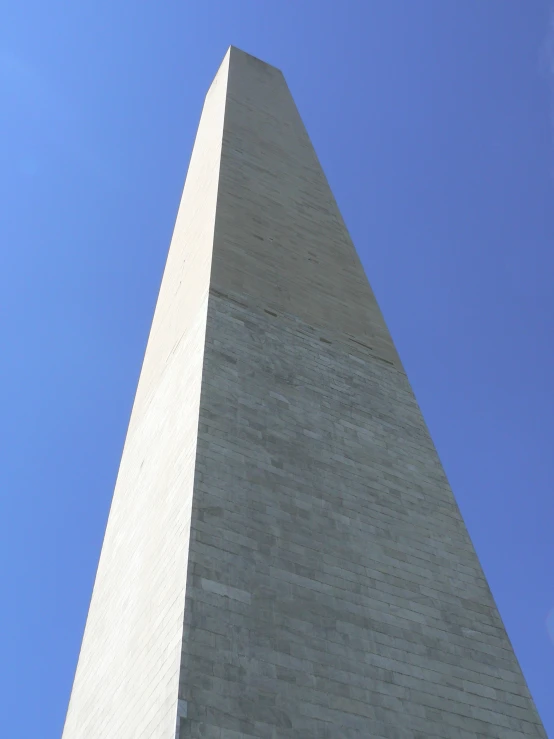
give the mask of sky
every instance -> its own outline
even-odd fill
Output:
[[[204,95],[228,47],[231,43],[283,70],[368,275],[427,422],[525,676],[548,733],[554,737],[554,430],[554,290],[554,9],[549,0],[163,0],[3,1],[0,28],[0,307],[2,344],[0,367],[0,598],[2,735],[14,739],[57,739],[61,734],[111,498],[145,346]]]

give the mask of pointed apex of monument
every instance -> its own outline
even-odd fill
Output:
[[[225,58],[235,59],[237,60],[241,57],[274,69],[279,69],[268,62],[233,45],[230,45],[226,51]]]

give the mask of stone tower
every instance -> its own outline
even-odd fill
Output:
[[[159,295],[123,453],[62,739],[429,739],[524,738],[546,736],[405,373],[323,173],[280,71],[231,47],[207,93]]]

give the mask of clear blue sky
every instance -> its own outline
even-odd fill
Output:
[[[0,26],[0,313],[2,322],[0,455],[1,735],[11,739],[56,739],[61,733],[112,492],[154,306],[204,94],[230,43],[283,69],[350,230],[413,385],[546,728],[554,737],[554,388],[554,34],[549,0],[215,0],[6,1]]]

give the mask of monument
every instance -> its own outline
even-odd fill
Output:
[[[546,736],[406,375],[282,74],[277,69],[231,47],[207,93],[159,295],[121,461],[62,739],[429,739],[524,738]]]

